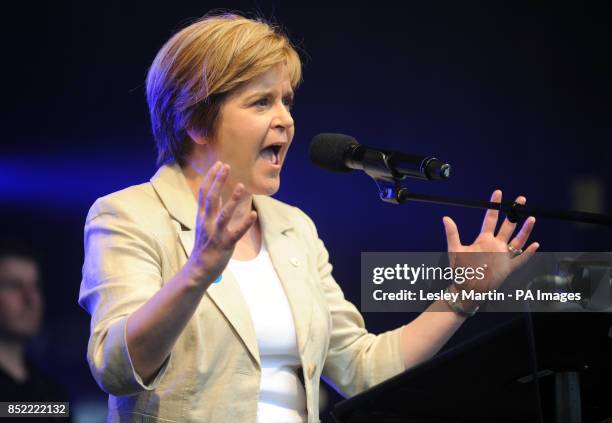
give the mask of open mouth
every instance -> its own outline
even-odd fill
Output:
[[[263,158],[269,162],[274,165],[280,165],[280,160],[279,156],[282,145],[280,144],[272,144],[261,150],[260,154]]]

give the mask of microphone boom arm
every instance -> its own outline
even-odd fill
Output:
[[[415,201],[474,208],[498,210],[506,214],[508,219],[513,223],[517,222],[520,217],[527,217],[529,216],[549,218],[608,226],[612,226],[612,216],[608,215],[586,212],[566,210],[558,210],[546,209],[538,207],[528,207],[515,202],[507,202],[496,203],[480,200],[474,200],[415,193],[411,192],[405,187],[401,186],[400,179],[385,177],[382,175],[374,176],[367,172],[375,181],[379,189],[380,197],[383,201],[395,204],[403,204],[409,201]]]

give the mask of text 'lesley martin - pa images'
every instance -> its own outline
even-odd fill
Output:
[[[498,286],[492,288],[487,286],[492,272],[499,272],[500,253],[459,253],[449,257],[447,253],[414,252],[369,252],[361,254],[361,309],[367,312],[422,312],[435,301],[458,302],[472,302],[482,305],[481,310],[489,312],[552,311],[612,311],[611,301],[612,295],[612,253],[609,260],[592,260],[587,253],[536,253],[526,265],[511,274]],[[447,307],[438,311],[450,311]]]

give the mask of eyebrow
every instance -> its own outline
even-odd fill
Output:
[[[275,93],[274,90],[268,90],[262,89],[264,90],[258,90],[253,92],[245,98],[248,100],[252,99],[256,97],[264,96],[268,96]],[[293,90],[288,93],[289,97],[293,98],[294,96],[294,92]]]

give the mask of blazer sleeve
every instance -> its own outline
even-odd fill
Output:
[[[355,306],[345,298],[341,289],[332,276],[332,266],[329,262],[329,254],[317,233],[316,227],[310,218],[304,213],[300,212],[306,220],[315,254],[321,286],[331,315],[332,323],[329,346],[323,369],[323,375],[328,379],[347,396],[352,396],[404,371],[405,370],[400,341],[401,327],[376,335],[368,332],[365,326],[363,317]]]
[[[133,218],[116,202],[103,197],[97,200],[89,211],[85,226],[84,240],[85,246],[85,257],[78,303],[91,315],[90,337],[87,348],[87,359],[91,372],[99,386],[107,393],[117,396],[132,395],[142,391],[155,389],[164,375],[169,365],[171,354],[167,358],[151,383],[146,385],[134,369],[127,346],[126,337],[126,325],[128,316],[154,295],[162,286],[160,250],[159,244],[153,236],[140,228]]]

